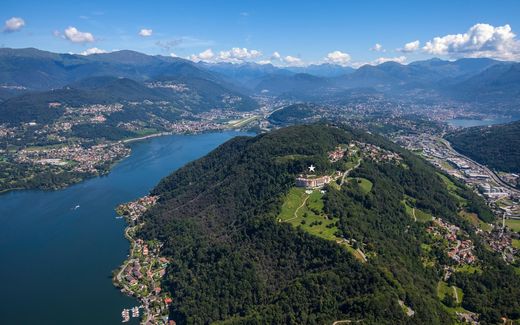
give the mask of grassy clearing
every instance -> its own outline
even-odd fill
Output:
[[[517,249],[520,249],[520,240],[518,239],[512,239],[512,246]]]
[[[432,215],[425,212],[421,210],[417,209],[415,209],[415,215],[417,219],[417,221],[422,222],[426,222],[431,221],[433,217]]]
[[[468,212],[463,210],[464,211],[459,212],[459,216],[468,221],[475,226],[485,231],[491,231],[492,227],[491,225],[484,222],[478,218],[477,214]]]
[[[454,286],[448,286],[448,284],[447,283],[443,281],[439,281],[438,285],[437,286],[437,294],[438,298],[442,301],[445,297],[446,295],[450,295],[455,298],[459,297],[457,303],[459,304],[462,302],[463,298],[463,292],[461,288]]]
[[[439,176],[446,186],[450,194],[451,195],[456,199],[459,206],[466,206],[468,201],[459,195],[457,193],[458,186],[453,183],[449,178],[444,175],[440,173],[437,173],[438,177]]]
[[[330,240],[334,241],[342,246],[359,260],[363,262],[366,262],[361,252],[355,249],[340,238],[335,236],[337,229],[336,225],[337,219],[330,219],[323,212],[324,205],[323,200],[323,194],[318,190],[314,190],[311,194],[307,194],[305,189],[293,187],[288,193],[282,206],[282,210],[277,219],[281,222],[286,222],[307,232],[310,234],[326,240]]]
[[[275,160],[278,163],[282,163],[294,160],[302,160],[310,157],[312,156],[304,155],[295,154],[293,155],[288,155],[276,157]]]
[[[453,166],[448,163],[444,161],[441,161],[441,166],[447,170],[452,170],[454,169]]]
[[[519,232],[520,230],[520,220],[516,219],[508,219],[504,222],[506,222],[506,226],[507,226],[514,231]]]
[[[287,195],[283,204],[279,218],[280,221],[285,221],[294,217],[294,213],[296,210],[302,203],[305,197],[305,189],[301,188],[295,188],[297,187],[291,189]]]
[[[304,188],[292,188],[289,192],[283,205],[282,206],[282,211],[279,216],[280,221],[289,223],[295,227],[299,227],[303,230],[318,237],[329,240],[335,240],[338,238],[334,235],[337,230],[335,224],[337,220],[330,220],[323,212],[323,195],[319,190],[315,190],[310,194],[306,194]]]
[[[438,298],[442,301],[445,298],[446,294],[453,294],[451,287],[449,287],[447,283],[443,281],[439,281],[439,282],[437,286],[437,294]]]
[[[466,264],[461,266],[460,265],[455,267],[455,272],[468,273],[481,273],[482,271],[480,267],[479,266]]]
[[[365,194],[369,193],[372,189],[373,188],[373,184],[370,180],[363,178],[348,178],[349,181],[356,182],[360,187],[363,193]]]
[[[401,202],[405,207],[406,214],[411,218],[415,220],[415,218],[418,222],[422,222],[425,223],[432,220],[433,216],[430,214],[418,209],[411,206],[409,202],[411,200],[408,198],[404,198]],[[414,215],[415,213],[415,217],[414,219]]]
[[[406,214],[411,218],[413,219],[413,208],[409,205],[407,200],[401,200],[401,203],[404,205]]]

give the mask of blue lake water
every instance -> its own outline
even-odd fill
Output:
[[[116,219],[114,208],[119,204],[147,194],[159,180],[186,163],[202,156],[230,138],[245,133],[231,132],[195,135],[176,135],[154,138],[132,144],[132,154],[114,167],[108,176],[94,178],[62,190],[54,191],[19,191],[0,195],[0,277],[1,281],[0,306],[0,324],[121,324],[121,310],[138,304],[135,300],[122,294],[111,283],[111,273],[127,256],[129,245],[123,234],[125,223],[123,219]]]
[[[503,117],[505,118],[485,119],[481,120],[473,119],[452,119],[445,121],[450,125],[456,127],[462,127],[462,128],[478,126],[485,126],[497,124],[503,124],[512,122],[520,119],[520,117],[516,118],[508,117]]]

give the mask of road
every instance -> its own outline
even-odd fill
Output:
[[[344,184],[345,180],[345,179],[352,170],[358,168],[360,165],[362,161],[361,157],[358,161],[358,163],[353,167],[344,172],[340,185],[341,187]]]
[[[446,139],[440,138],[440,139],[447,148],[458,156],[467,160],[484,170],[495,182],[513,192],[519,195],[520,195],[520,190],[519,190],[504,182],[496,175],[496,173],[491,170],[487,167],[483,165],[482,165],[468,157],[456,151]]]

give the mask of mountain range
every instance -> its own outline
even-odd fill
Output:
[[[314,101],[327,100],[340,102],[359,89],[365,92],[377,92],[390,97],[411,99],[412,95],[421,94],[422,100],[441,101],[449,100],[477,105],[482,110],[492,110],[494,103],[508,111],[518,111],[518,102],[520,95],[520,63],[506,62],[483,58],[448,61],[437,59],[418,61],[405,65],[395,62],[388,62],[377,65],[365,65],[357,69],[331,64],[312,65],[305,67],[278,67],[270,64],[242,63],[238,64],[194,62],[180,58],[157,55],[153,56],[127,50],[92,55],[60,54],[43,51],[32,48],[22,49],[1,48],[0,53],[0,111],[5,112],[16,106],[20,111],[19,103],[28,101],[24,94],[37,92],[36,97],[45,98],[51,101],[63,100],[62,96],[73,93],[74,99],[85,98],[85,103],[126,100],[157,100],[170,101],[177,109],[198,112],[216,108],[233,108],[239,110],[250,110],[258,107],[251,95],[265,95],[296,100]],[[150,83],[163,82],[151,90]],[[224,102],[232,97],[231,104]],[[175,85],[181,87],[173,91]],[[110,79],[110,88],[106,88]]]

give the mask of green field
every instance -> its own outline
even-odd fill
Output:
[[[448,286],[448,284],[447,283],[443,281],[439,281],[437,288],[437,294],[438,298],[442,301],[445,297],[447,294],[452,295],[456,299],[455,292],[456,291],[458,299],[457,303],[460,304],[462,301],[463,297],[463,293],[462,289],[455,286]]]
[[[357,182],[363,192],[363,193],[367,194],[368,193],[372,190],[373,184],[370,180],[363,178],[348,178],[349,181],[353,182]]]
[[[459,214],[462,218],[468,221],[475,226],[485,231],[491,231],[492,227],[491,225],[486,223],[479,219],[477,215],[474,213],[470,213],[465,211],[461,211]]]
[[[307,159],[311,156],[306,155],[296,154],[291,154],[293,155],[288,155],[276,157],[275,160],[276,162],[281,163],[282,163],[294,160],[300,160]]]
[[[457,194],[457,191],[458,187],[449,178],[444,175],[440,173],[436,173],[442,180],[445,184],[449,192],[457,201],[460,206],[464,206],[467,205],[467,200]]]
[[[362,254],[340,238],[336,237],[335,233],[338,229],[335,225],[338,219],[330,219],[323,212],[324,205],[322,200],[323,194],[318,190],[313,190],[311,194],[307,194],[305,189],[294,187],[288,193],[282,206],[281,212],[278,217],[278,221],[289,223],[293,226],[302,229],[310,234],[326,240],[332,240],[344,247],[357,258],[360,262],[367,262]]]
[[[433,216],[421,210],[414,208],[409,204],[410,199],[409,197],[401,201],[401,202],[405,207],[406,214],[415,220],[415,218],[416,218],[418,222],[426,222],[431,221]],[[415,213],[415,217],[414,219],[414,215]]]
[[[520,232],[520,220],[516,219],[508,219],[505,221],[507,226],[514,231],[519,232]]]
[[[432,220],[432,215],[425,212],[421,210],[417,209],[415,209],[415,215],[417,219],[417,221],[422,222],[427,222]]]
[[[459,266],[455,267],[455,272],[468,273],[481,273],[482,271],[480,267],[479,266],[471,265],[466,264],[466,265]]]
[[[520,249],[520,240],[518,239],[512,239],[512,246],[517,249]]]
[[[279,216],[279,220],[282,222],[287,222],[296,227],[300,227],[305,231],[318,237],[330,240],[337,240],[337,238],[334,234],[337,230],[335,224],[337,220],[331,220],[323,213],[323,194],[318,190],[313,190],[311,194],[306,194],[304,188],[292,188],[289,192],[282,207],[282,210]]]

